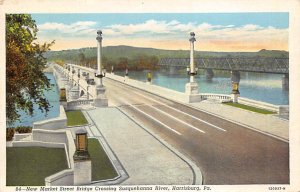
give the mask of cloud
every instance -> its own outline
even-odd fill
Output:
[[[245,25],[242,27],[243,29],[252,31],[253,30],[257,30],[262,29],[262,27],[258,25],[250,24],[246,24],[248,25]]]
[[[38,28],[39,29],[41,33],[53,33],[53,31],[55,31],[64,34],[69,34],[73,36],[78,36],[88,34],[97,30],[93,28],[97,23],[92,21],[79,21],[74,23],[68,24],[59,23],[53,22],[49,22],[39,25]]]
[[[130,24],[113,24],[100,27],[102,28],[105,44],[114,45],[120,44],[133,45],[138,45],[143,47],[150,46],[155,48],[174,49],[188,49],[188,44],[189,32],[193,31],[196,35],[198,50],[214,50],[218,51],[223,50],[234,50],[238,51],[249,50],[259,50],[263,48],[268,49],[277,49],[288,50],[288,28],[276,28],[272,26],[265,27],[251,23],[240,26],[230,25],[217,25],[205,22],[201,23],[193,22],[183,23],[176,20],[167,21],[163,20],[155,20],[151,19],[140,23]],[[44,37],[52,37],[55,39],[62,39],[71,38],[75,41],[85,40],[87,44],[95,41],[97,23],[92,21],[80,21],[71,24],[55,23],[45,23],[38,26]],[[94,47],[94,44],[89,45]]]
[[[120,24],[116,24],[107,26],[106,29],[110,29],[112,33],[110,34],[114,34],[118,33],[120,34],[131,35],[137,33],[147,32],[159,34],[167,34],[172,33],[172,31],[173,27],[179,24],[179,22],[175,20],[168,22],[164,21],[148,20],[143,23],[135,24],[126,24],[128,25]]]

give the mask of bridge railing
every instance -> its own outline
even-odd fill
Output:
[[[232,101],[232,99],[230,95],[222,94],[215,94],[207,93],[203,93],[199,95],[201,95],[201,100],[216,100],[220,102],[228,102]]]

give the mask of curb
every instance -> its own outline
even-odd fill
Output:
[[[193,181],[192,185],[202,185],[203,183],[203,178],[202,173],[200,169],[193,161],[188,158],[182,153],[180,152],[165,141],[159,136],[146,127],[143,123],[134,119],[128,115],[127,115],[125,111],[118,107],[114,107],[117,109],[122,113],[136,124],[143,129],[149,134],[152,136],[164,146],[169,150],[183,161],[189,166],[193,173]]]

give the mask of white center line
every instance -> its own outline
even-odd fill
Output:
[[[144,105],[147,106],[148,106],[166,115],[176,120],[177,121],[178,121],[196,130],[197,131],[204,133],[205,133],[204,131],[194,126],[189,124],[189,123],[183,121],[165,112],[153,106],[146,104]]]
[[[157,122],[173,132],[179,135],[183,135],[181,133],[173,129],[167,125],[157,119],[143,111],[139,109],[133,105],[131,105],[131,104],[127,102],[122,99],[119,99],[127,105],[133,108],[146,116]]]

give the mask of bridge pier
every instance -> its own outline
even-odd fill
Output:
[[[169,69],[169,73],[170,75],[174,75],[178,72],[177,71],[175,66],[170,66]]]
[[[284,74],[282,77],[282,89],[287,90],[289,90],[289,74]]]
[[[207,81],[212,81],[213,76],[214,78],[214,73],[212,69],[206,69],[205,72],[205,76]]]
[[[240,72],[238,71],[231,71],[231,75],[232,89],[231,96],[234,103],[238,103],[238,98],[240,95],[239,88],[238,90],[240,79]]]

